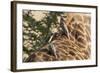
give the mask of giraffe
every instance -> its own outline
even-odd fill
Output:
[[[48,45],[46,45],[40,50],[36,51],[30,55],[28,59],[27,58],[26,62],[36,62],[40,61],[38,62],[47,61],[55,61],[70,60],[86,60],[91,58],[91,48],[90,50],[91,46],[90,44],[91,42],[91,38],[90,25],[91,23],[90,14],[80,13],[64,13],[66,14],[63,14],[67,16],[65,21],[65,25],[68,29],[69,32],[66,33],[70,34],[68,36],[64,35],[60,35],[58,34],[51,43],[52,44]],[[54,50],[50,49],[50,45],[52,46],[54,47],[52,48],[56,48]]]

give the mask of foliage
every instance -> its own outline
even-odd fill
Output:
[[[32,30],[30,31],[33,31],[37,33],[38,34],[30,33],[27,34],[23,32],[23,35],[27,35],[31,38],[27,39],[33,41],[31,42],[35,41],[35,43],[32,43],[32,49],[28,50],[28,47],[23,46],[23,49],[25,50],[22,50],[28,54],[32,54],[30,53],[33,52],[36,50],[41,49],[41,47],[42,47],[46,44],[48,43],[48,38],[49,40],[51,33],[52,35],[52,31],[49,29],[53,29],[51,28],[53,25],[53,28],[57,28],[57,24],[59,24],[57,17],[61,15],[62,14],[64,13],[62,12],[55,12],[51,11],[47,13],[45,13],[45,17],[43,17],[43,19],[39,21],[35,21],[37,20],[30,15],[31,10],[30,12],[29,10],[27,14],[23,14],[23,22],[27,22],[29,26],[28,27],[24,27],[26,28],[30,27]],[[23,38],[23,43],[26,39]],[[32,39],[33,38],[35,39]]]

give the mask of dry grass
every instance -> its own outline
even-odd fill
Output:
[[[36,61],[34,62],[40,61],[38,62],[43,61],[53,61],[68,60],[83,60],[90,59],[91,55],[91,48],[90,50],[91,46],[90,44],[91,42],[91,34],[90,29],[91,31],[90,27],[91,21],[90,14],[80,13],[65,13],[64,15],[68,16],[66,17],[68,18],[65,18],[66,27],[67,27],[69,32],[66,34],[69,34],[69,38],[65,35],[64,34],[60,35],[59,34],[53,38],[53,41],[49,45],[47,44],[45,45],[39,50],[34,51],[27,59],[26,62],[31,62]],[[47,48],[51,45],[52,45],[53,49]]]

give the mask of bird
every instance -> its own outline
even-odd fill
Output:
[[[62,31],[67,37],[68,38],[69,38],[69,34],[68,27],[66,25],[65,19],[64,21],[65,16],[61,16],[60,21],[60,26]]]
[[[54,57],[55,55],[56,60],[58,58],[57,55],[57,51],[55,45],[53,43],[49,43],[49,50]]]

